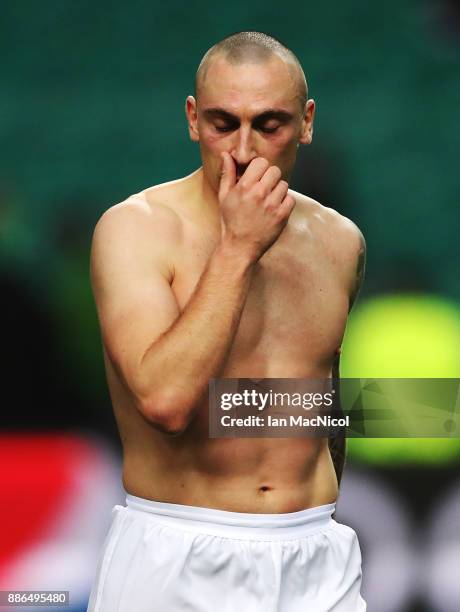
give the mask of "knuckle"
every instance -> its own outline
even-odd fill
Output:
[[[266,193],[267,193],[266,189],[261,183],[257,183],[253,188],[253,192],[256,198],[259,199],[263,199],[266,197]]]

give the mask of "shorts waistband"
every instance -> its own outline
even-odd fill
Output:
[[[286,539],[299,538],[324,529],[331,526],[334,522],[332,518],[335,508],[335,503],[328,504],[290,513],[269,514],[261,513],[244,513],[194,506],[167,503],[149,500],[127,494],[126,501],[128,509],[154,515],[159,522],[185,529],[220,536],[241,536],[248,539]]]

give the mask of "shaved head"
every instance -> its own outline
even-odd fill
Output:
[[[299,61],[292,51],[275,38],[264,33],[252,31],[243,31],[226,37],[208,50],[201,61],[196,74],[195,87],[195,96],[198,100],[200,92],[204,87],[209,66],[216,57],[222,57],[231,65],[252,64],[262,64],[269,61],[276,55],[284,61],[292,76],[297,82],[299,100],[303,110],[307,100],[308,92],[305,76]]]

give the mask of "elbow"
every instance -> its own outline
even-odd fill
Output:
[[[179,398],[176,394],[171,393],[166,396],[162,396],[157,394],[147,399],[138,402],[138,406],[141,413],[148,422],[156,429],[169,436],[178,436],[184,433],[189,424],[189,412],[183,398]]]

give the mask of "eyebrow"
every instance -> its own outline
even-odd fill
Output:
[[[280,121],[282,123],[286,123],[293,119],[293,115],[286,111],[274,108],[275,109],[269,109],[251,118],[253,123],[261,123],[273,119]],[[204,110],[203,113],[207,119],[211,119],[220,118],[235,123],[239,123],[240,119],[236,116],[222,108],[210,108]]]

